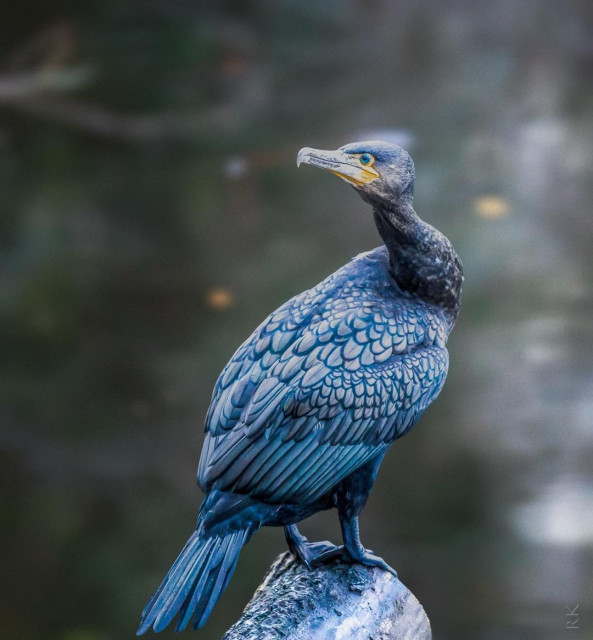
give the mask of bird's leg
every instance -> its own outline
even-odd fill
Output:
[[[292,554],[309,568],[310,568],[305,546],[307,542],[307,540],[299,531],[296,525],[292,524],[284,527],[284,529],[286,540],[289,550]]]
[[[375,566],[389,572],[397,577],[397,573],[381,558],[373,554],[371,550],[365,549],[360,541],[358,516],[350,517],[340,514],[340,520],[344,542],[344,560],[347,561],[347,555],[351,561],[368,566]]]
[[[309,569],[329,559],[341,555],[344,547],[338,547],[327,541],[312,543],[308,542],[307,538],[300,533],[296,525],[292,524],[284,527],[286,539],[290,552]]]

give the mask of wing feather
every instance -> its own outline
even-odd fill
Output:
[[[217,381],[206,423],[207,433],[199,469],[199,483],[206,490],[212,487],[246,494],[272,502],[312,501],[325,494],[360,466],[385,451],[392,441],[405,433],[440,392],[447,372],[446,329],[443,318],[409,298],[391,299],[388,306],[373,287],[357,287],[337,281],[335,275],[317,287],[291,300],[268,318],[239,349]]]

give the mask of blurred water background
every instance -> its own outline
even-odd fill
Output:
[[[458,0],[360,0],[301,2],[297,0],[125,0],[28,2],[4,0],[0,41],[1,375],[2,573],[1,636],[15,640],[107,640],[133,637],[141,609],[192,530],[200,494],[194,483],[206,409],[217,374],[240,342],[276,306],[379,242],[369,210],[345,184],[329,175],[294,166],[301,146],[333,147],[362,138],[389,138],[410,148],[417,168],[416,209],[452,239],[465,264],[466,282],[461,317],[450,341],[451,371],[442,395],[410,435],[397,442],[387,458],[361,523],[364,543],[384,556],[423,603],[439,640],[593,639],[593,231],[593,4],[587,0]],[[285,548],[281,529],[265,529],[246,547],[230,586],[199,639],[216,639],[236,619],[274,557]],[[339,539],[335,512],[313,518],[304,528],[309,537]]]

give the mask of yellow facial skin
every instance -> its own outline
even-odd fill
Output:
[[[360,186],[367,184],[381,176],[373,167],[374,159],[373,157],[371,163],[364,165],[360,162],[361,154],[349,155],[353,158],[358,158],[360,166],[354,168],[359,169],[355,176],[337,171],[332,171],[333,174],[351,183]]]
[[[297,166],[303,163],[318,167],[326,170],[355,186],[362,186],[371,182],[381,176],[373,167],[374,159],[371,155],[371,162],[365,165],[361,163],[361,156],[366,154],[348,154],[339,149],[334,151],[321,150],[305,147],[298,152],[297,159]]]

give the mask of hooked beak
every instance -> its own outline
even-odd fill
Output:
[[[362,165],[360,162],[360,154],[349,154],[340,149],[333,151],[321,150],[305,147],[300,150],[297,156],[297,167],[304,163],[324,169],[331,172],[351,184],[358,187],[367,184],[381,176],[371,165]]]

